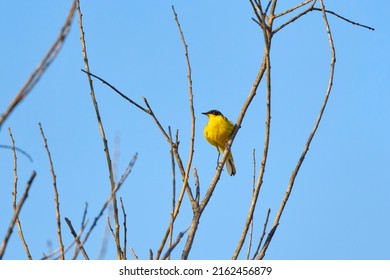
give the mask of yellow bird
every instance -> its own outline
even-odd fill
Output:
[[[219,158],[220,153],[223,152],[234,128],[234,124],[227,119],[222,113],[217,110],[211,110],[202,114],[206,115],[209,119],[204,129],[204,136],[209,143],[217,148]],[[236,170],[232,154],[230,151],[228,157],[226,161],[226,166],[228,174],[232,176],[236,174]]]

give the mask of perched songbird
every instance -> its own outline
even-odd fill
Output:
[[[222,113],[217,110],[211,110],[202,114],[206,115],[209,119],[209,120],[204,129],[204,135],[206,139],[209,143],[217,148],[218,154],[223,153],[225,149],[227,143],[232,133],[234,128],[234,124],[227,119]],[[232,154],[230,151],[228,157],[226,161],[226,166],[228,174],[231,176],[236,174],[236,170]]]

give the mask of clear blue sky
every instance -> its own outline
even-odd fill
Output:
[[[334,85],[324,117],[296,181],[294,189],[265,259],[390,259],[390,191],[389,162],[390,154],[389,27],[386,21],[389,2],[383,0],[374,2],[325,1],[326,7],[352,20],[374,27],[375,31],[360,28],[329,15],[337,56]],[[163,125],[179,131],[181,156],[186,161],[189,149],[190,122],[185,57],[171,8],[174,3],[188,44],[193,73],[194,101],[196,113],[196,136],[193,166],[197,167],[203,196],[215,171],[216,150],[203,139],[202,132],[207,119],[200,113],[212,109],[220,109],[230,120],[235,121],[257,73],[263,49],[262,36],[258,27],[251,19],[253,14],[248,1],[156,1],[153,5],[144,1],[81,1],[91,71],[104,78],[138,103],[145,96]],[[16,109],[0,130],[0,144],[11,145],[7,129],[11,127],[17,145],[34,157],[32,163],[22,155],[18,154],[19,195],[33,170],[38,172],[20,218],[33,259],[58,247],[52,181],[47,157],[38,125],[40,121],[47,137],[57,177],[62,217],[68,217],[79,228],[85,203],[89,203],[88,212],[89,226],[110,193],[110,188],[103,146],[90,96],[87,78],[80,70],[84,67],[77,18],[60,54],[31,93]],[[255,239],[259,239],[268,207],[273,220],[286,189],[289,178],[313,125],[324,96],[329,74],[330,52],[321,14],[315,11],[275,35],[272,47],[272,123],[268,165],[255,216]],[[131,174],[117,196],[123,198],[127,213],[128,243],[142,259],[148,258],[149,249],[157,250],[170,219],[171,195],[171,172],[169,146],[150,117],[125,101],[100,82],[94,81],[95,89],[118,179],[134,154],[138,151],[138,159]],[[238,174],[234,178],[223,172],[218,186],[202,218],[190,259],[230,259],[236,247],[249,206],[252,183],[252,150],[256,149],[258,167],[260,162],[264,136],[265,92],[262,83],[232,147]],[[2,114],[57,37],[72,1],[47,1],[1,1],[0,58],[0,111]],[[4,237],[12,213],[13,157],[10,150],[0,149],[0,240]],[[107,211],[85,246],[92,259],[98,258],[106,226]],[[27,259],[15,228],[4,259]],[[189,226],[193,214],[186,198],[175,228],[176,234]],[[114,242],[110,234],[106,259],[116,259]],[[72,237],[63,221],[64,244],[70,244]],[[180,258],[184,240],[173,253],[173,258]],[[245,258],[245,246],[240,258]],[[285,8],[281,3],[278,12]]]

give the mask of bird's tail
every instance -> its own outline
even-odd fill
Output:
[[[234,176],[236,173],[236,168],[234,162],[233,157],[231,152],[229,152],[229,155],[227,160],[226,161],[226,167],[227,171],[230,176]]]

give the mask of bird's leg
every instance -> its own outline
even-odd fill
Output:
[[[220,157],[221,153],[219,149],[217,148],[218,153],[217,162],[216,168],[217,170],[220,162]]]
[[[220,156],[221,154],[219,150],[218,151],[217,164],[219,163]]]

